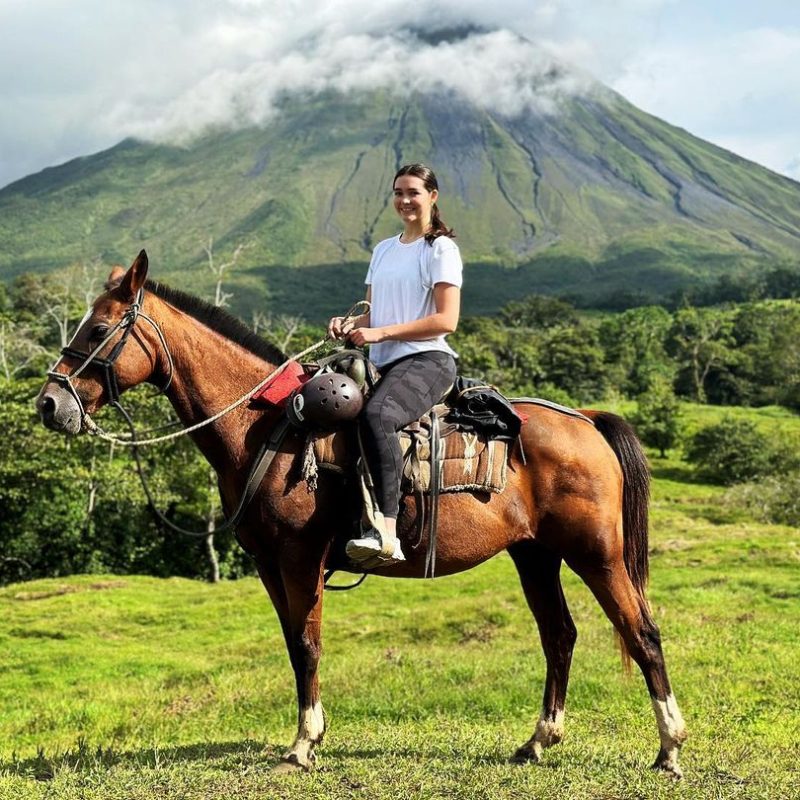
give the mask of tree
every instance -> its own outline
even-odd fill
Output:
[[[215,292],[212,302],[215,306],[224,307],[233,294],[223,291],[223,282],[227,271],[235,267],[238,260],[243,252],[249,245],[241,242],[234,250],[230,260],[219,264],[215,260],[213,250],[213,237],[210,237],[207,245],[202,245],[206,254],[208,267],[215,279]]]
[[[654,376],[648,389],[637,398],[637,410],[632,420],[641,439],[647,444],[658,449],[661,458],[666,457],[666,452],[677,444],[679,437],[679,404],[672,387],[671,381],[662,375]]]
[[[22,322],[17,322],[9,316],[0,315],[0,378],[9,381],[18,376],[25,373],[31,366],[42,361],[47,358],[47,350],[36,341],[35,334],[30,325]]]
[[[600,325],[599,336],[604,348],[612,383],[626,396],[636,396],[647,392],[654,379],[659,376],[672,382],[675,370],[674,363],[666,352],[665,343],[673,318],[665,309],[655,306],[646,306],[628,310],[603,320]]]
[[[514,328],[530,328],[534,330],[544,330],[555,327],[564,326],[572,326],[578,323],[579,318],[573,305],[565,300],[545,295],[531,294],[520,300],[512,301],[502,308],[499,315],[504,324]]]
[[[796,264],[794,267],[788,266],[779,266],[767,272],[763,278],[763,287],[764,295],[769,298],[795,298],[800,297],[800,270]]]
[[[686,392],[692,399],[703,403],[707,402],[707,383],[712,369],[719,369],[735,361],[735,353],[731,350],[733,343],[733,322],[731,314],[725,309],[685,307],[676,312],[667,339],[667,350],[675,359],[679,368],[678,385],[686,386]]]
[[[596,327],[584,324],[579,326],[562,329],[551,329],[542,337],[540,362],[543,382],[552,384],[580,402],[587,402],[604,396],[608,387],[607,374],[603,351],[599,344]]]
[[[53,355],[66,346],[72,337],[79,322],[99,292],[103,265],[99,259],[74,263],[59,272],[44,276],[27,273],[21,275],[13,282],[11,294],[14,312],[19,321],[28,323],[32,329],[41,328],[38,332],[39,343],[51,349]]]
[[[205,515],[205,522],[207,534],[204,540],[206,553],[210,568],[209,580],[214,583],[219,582],[220,578],[220,568],[218,555],[214,543],[214,536],[216,528],[216,522],[221,513],[221,509],[218,497],[216,472],[209,466],[206,473],[207,499],[207,505]],[[213,237],[209,237],[209,244],[202,246],[207,256],[208,267],[215,279],[215,290],[213,304],[223,308],[234,294],[223,291],[223,282],[227,271],[235,267],[241,255],[248,245],[241,243],[236,247],[230,259],[221,263],[215,261],[213,250]],[[294,333],[293,329],[288,338]]]
[[[780,403],[796,408],[795,401],[800,384],[800,305],[795,301],[776,301],[772,300],[738,306],[734,313],[734,335],[737,351],[737,362],[732,368],[733,375],[738,382],[743,402],[755,405]]]

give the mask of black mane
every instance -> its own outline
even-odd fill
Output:
[[[199,298],[157,282],[146,280],[145,288],[161,299],[192,317],[228,339],[240,345],[250,352],[274,364],[281,364],[288,358],[278,348],[253,332],[240,320],[223,309]]]

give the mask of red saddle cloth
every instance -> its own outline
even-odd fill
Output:
[[[264,386],[251,398],[251,404],[263,406],[270,406],[283,407],[291,393],[302,386],[312,376],[307,374],[300,363],[292,361],[283,371]]]

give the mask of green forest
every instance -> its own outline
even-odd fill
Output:
[[[800,408],[800,281],[795,271],[776,269],[757,278],[723,279],[713,286],[672,296],[663,306],[641,306],[618,310],[577,308],[569,299],[534,294],[506,304],[496,316],[464,316],[451,342],[460,355],[460,373],[492,383],[509,396],[535,396],[578,407],[622,407],[656,460],[678,448],[700,481],[738,486],[731,502],[758,503],[758,514],[766,521],[800,524],[800,512],[790,491],[800,483],[800,459],[796,431],[765,431],[746,416],[729,412],[704,425],[697,425],[697,405],[744,407],[779,406],[795,413]],[[251,564],[230,535],[212,534],[221,519],[213,474],[190,442],[182,439],[142,452],[158,505],[176,524],[211,533],[207,539],[188,539],[160,528],[148,509],[130,455],[86,436],[68,440],[41,427],[32,404],[48,367],[71,336],[108,270],[96,262],[47,276],[25,274],[0,287],[0,513],[0,583],[80,573],[144,574],[204,578],[232,578],[252,573]],[[298,317],[253,315],[252,327],[287,353],[297,353],[324,335],[323,324]],[[146,387],[126,394],[126,402],[142,428],[160,426],[172,418],[170,406]],[[116,424],[107,411],[102,414],[110,428]]]

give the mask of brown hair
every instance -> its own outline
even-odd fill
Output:
[[[397,179],[402,176],[409,175],[421,179],[426,190],[430,192],[438,189],[438,182],[435,175],[431,169],[422,163],[413,163],[401,167],[394,176],[393,187]],[[440,236],[445,236],[449,238],[456,238],[453,229],[447,227],[441,218],[438,207],[435,202],[432,207],[431,229],[424,237],[430,246]]]

